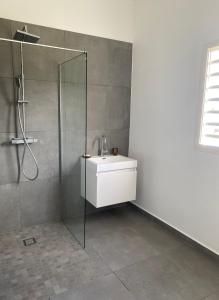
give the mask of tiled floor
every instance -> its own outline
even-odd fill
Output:
[[[26,228],[20,232],[12,232],[0,236],[0,299],[11,300],[128,300],[219,300],[219,261],[205,254],[197,248],[193,247],[176,235],[146,217],[131,207],[125,207],[89,216],[87,222],[86,250],[82,249],[62,224],[52,224],[42,225]],[[37,239],[37,244],[27,247],[23,246],[22,239],[33,236]]]

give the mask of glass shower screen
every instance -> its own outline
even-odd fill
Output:
[[[59,89],[60,113],[60,140],[61,158],[60,163],[62,209],[62,218],[69,231],[73,234],[83,247],[85,247],[85,207],[86,203],[85,198],[86,193],[85,188],[86,173],[85,164],[81,164],[82,155],[86,153],[87,111],[87,60],[86,53],[82,53],[77,56],[60,64],[59,71],[59,81],[60,85]]]

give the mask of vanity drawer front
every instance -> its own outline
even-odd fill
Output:
[[[103,172],[97,173],[97,198],[96,207],[100,207],[136,200],[136,185],[137,173],[136,168],[132,169],[127,169],[107,172]]]

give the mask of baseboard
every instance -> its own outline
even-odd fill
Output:
[[[194,246],[198,247],[200,249],[204,252],[212,256],[218,260],[219,260],[219,253],[200,242],[195,239],[177,228],[171,225],[167,222],[159,217],[148,211],[143,208],[139,205],[135,203],[131,202],[128,202],[142,213],[148,216],[157,222],[173,231],[178,235],[180,236]]]

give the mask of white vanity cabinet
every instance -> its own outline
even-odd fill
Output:
[[[136,191],[137,169],[137,160],[127,157],[118,155],[116,156],[93,157],[86,159],[86,199],[93,205],[97,208],[111,205],[136,200]],[[81,157],[81,178],[84,179],[85,165],[85,159]],[[81,180],[81,194],[84,198],[85,185],[84,180]]]

